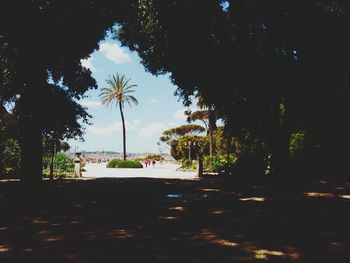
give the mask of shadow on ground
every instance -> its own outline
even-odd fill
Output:
[[[209,179],[198,181],[137,179],[101,179],[86,181],[68,181],[42,182],[41,190],[33,191],[25,190],[19,182],[0,182],[0,262],[174,262],[350,262],[349,238],[350,185],[345,183],[340,186],[323,182],[307,186],[290,188],[285,190],[266,184],[253,185]]]

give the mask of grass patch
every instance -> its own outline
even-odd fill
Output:
[[[139,161],[133,160],[127,160],[113,159],[108,163],[106,167],[109,168],[143,168],[143,166]]]

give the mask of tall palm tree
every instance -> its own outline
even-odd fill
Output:
[[[112,107],[114,105],[119,108],[121,116],[123,131],[123,159],[126,160],[126,135],[124,115],[123,111],[125,102],[129,104],[130,108],[133,104],[138,105],[138,101],[135,97],[131,95],[136,90],[132,89],[138,85],[129,85],[130,79],[126,79],[125,75],[116,74],[118,75],[114,75],[110,76],[106,81],[109,86],[101,89],[100,98],[102,104],[108,107]]]

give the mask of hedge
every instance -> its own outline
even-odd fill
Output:
[[[139,161],[131,160],[127,160],[113,159],[108,163],[106,167],[109,168],[143,168],[143,166]]]

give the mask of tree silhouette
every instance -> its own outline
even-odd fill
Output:
[[[91,76],[91,71],[81,66],[80,60],[89,56],[98,46],[99,41],[103,39],[108,29],[112,28],[116,20],[121,13],[127,14],[123,6],[123,1],[113,1],[115,2],[97,0],[67,1],[20,1],[16,0],[10,1],[5,0],[0,5],[1,14],[0,19],[0,102],[7,101],[14,101],[19,130],[19,141],[21,148],[21,167],[22,179],[34,184],[41,180],[42,164],[42,135],[48,130],[43,120],[49,118],[48,110],[57,111],[68,123],[72,119],[79,118],[74,110],[61,112],[67,105],[62,103],[58,108],[46,108],[48,83],[54,83],[71,99],[81,99],[87,90],[97,88],[96,82]],[[60,125],[65,126],[65,122],[60,121]]]

